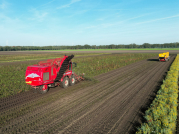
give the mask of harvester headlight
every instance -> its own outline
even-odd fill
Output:
[[[24,83],[30,84],[33,82],[31,81],[27,81]]]

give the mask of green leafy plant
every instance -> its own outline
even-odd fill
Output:
[[[143,133],[150,134],[163,134],[163,133],[167,134],[171,134],[175,132],[177,116],[177,109],[178,103],[177,105],[178,97],[178,79],[179,73],[178,75],[179,69],[179,55],[177,55],[177,56],[170,68],[170,71],[168,71],[166,78],[163,82],[160,89],[157,94],[149,109],[145,112],[145,116],[143,117],[148,121],[145,123],[143,123],[136,133],[139,134],[145,134]]]

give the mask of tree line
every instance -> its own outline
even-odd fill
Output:
[[[141,45],[138,45],[134,43],[132,44],[127,45],[121,44],[116,45],[116,44],[105,45],[101,45],[97,46],[98,45],[87,45],[89,44],[82,45],[68,46],[62,45],[64,46],[0,46],[0,51],[17,51],[34,50],[57,50],[74,49],[124,49],[141,48],[179,48],[179,42],[174,42],[176,43],[171,43],[157,44],[153,44],[145,43]]]

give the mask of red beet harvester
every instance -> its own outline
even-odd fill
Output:
[[[27,67],[25,77],[25,82],[31,86],[33,90],[43,94],[47,92],[49,88],[50,87],[54,87],[58,85],[59,85],[64,88],[68,87],[70,85],[74,85],[76,80],[77,81],[83,80],[85,79],[80,76],[77,76],[72,70],[72,66],[74,63],[76,68],[76,63],[70,61],[74,57],[74,55],[68,56],[64,55],[64,57],[53,59],[48,60],[39,62],[37,65],[32,65]]]

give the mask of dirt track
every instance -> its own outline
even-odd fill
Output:
[[[38,133],[75,133],[79,134],[90,133],[115,133],[119,134],[128,133],[134,133],[136,129],[134,128],[142,122],[141,116],[146,108],[146,107],[150,102],[158,89],[175,56],[173,54],[170,61],[166,62],[158,62],[156,57],[153,59],[144,60],[98,76],[96,77],[100,82],[94,85],[86,87],[82,84],[90,84],[91,82],[86,81],[77,84],[67,89],[63,89],[59,87],[52,89],[46,94],[42,95],[33,93],[29,91],[12,97],[0,100],[0,133]]]

